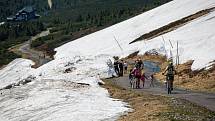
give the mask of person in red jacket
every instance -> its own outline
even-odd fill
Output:
[[[139,68],[135,68],[134,71],[134,75],[136,79],[136,87],[137,89],[140,88],[140,84],[141,74],[141,69]]]

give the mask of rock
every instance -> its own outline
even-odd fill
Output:
[[[63,72],[65,73],[69,73],[77,69],[74,67],[70,67],[72,68],[68,68]]]
[[[99,85],[101,86],[105,84],[101,82],[98,82],[98,86]]]
[[[91,84],[82,83],[78,83],[76,84],[88,86]]]

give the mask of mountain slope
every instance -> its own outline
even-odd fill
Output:
[[[15,44],[19,44],[24,41],[35,35],[41,31],[48,28],[52,28],[51,33],[48,37],[39,38],[31,43],[32,48],[44,51],[52,56],[55,52],[54,53],[54,48],[58,47],[68,42],[84,36],[90,33],[97,31],[101,29],[132,17],[144,11],[146,11],[170,1],[170,0],[132,0],[92,0],[88,1],[84,0],[52,0],[53,4],[52,10],[49,8],[47,0],[1,0],[0,3],[0,41],[1,39],[0,46],[0,57],[2,61],[0,62],[0,66],[5,65],[12,61],[14,59],[19,57],[18,55],[8,51],[7,50]],[[27,22],[6,22],[3,26],[1,21],[6,21],[6,17],[14,15],[21,9],[26,6],[33,6],[38,14],[41,15],[40,19]],[[41,24],[38,26],[33,26],[37,24]],[[10,25],[12,28],[11,30]]]
[[[145,51],[156,48],[160,48],[163,46],[162,39],[155,41],[151,41],[146,45],[142,42],[135,43],[130,45],[129,43],[144,34],[161,27],[170,23],[178,20],[202,10],[214,7],[215,5],[215,1],[211,0],[212,1],[205,2],[202,0],[198,0],[194,2],[190,0],[183,1],[175,0],[162,6],[140,15],[128,20],[115,25],[108,28],[92,34],[84,37],[72,42],[66,44],[56,49],[57,53],[55,57],[59,58],[67,56],[71,53],[79,52],[79,54],[88,55],[107,54],[112,55],[116,55],[125,56],[131,53],[142,49],[142,54]],[[121,45],[124,51],[122,53],[117,45],[114,36],[116,37]],[[187,61],[191,59],[195,60],[195,58],[187,58],[181,62]],[[177,36],[171,40],[178,40]],[[64,49],[66,48],[73,48],[71,49]],[[208,63],[207,61],[204,65]],[[156,44],[149,44],[154,43]],[[169,49],[169,47],[166,48]],[[183,49],[186,50],[186,48]],[[167,45],[168,47],[168,42]]]
[[[105,29],[68,43],[56,49],[57,52],[54,60],[28,73],[24,73],[17,76],[15,81],[20,81],[20,79],[24,74],[36,77],[32,82],[26,85],[12,88],[9,95],[6,89],[3,96],[0,97],[1,102],[0,105],[1,109],[0,111],[2,119],[19,120],[55,120],[113,120],[126,113],[129,109],[126,104],[118,100],[110,98],[107,91],[99,86],[98,83],[102,83],[100,79],[101,78],[109,77],[108,73],[109,71],[105,61],[112,60],[114,55],[121,56],[121,57],[126,56],[136,51],[140,51],[140,54],[152,49],[156,49],[161,53],[166,54],[164,48],[165,46],[167,52],[171,46],[167,41],[163,42],[161,36],[155,38],[144,43],[141,41],[136,43],[130,44],[129,43],[144,34],[195,13],[202,10],[210,8],[215,6],[215,0],[208,0],[206,3],[205,0],[183,0],[174,0],[174,1],[130,19]],[[215,12],[211,10],[211,13],[190,22],[186,25],[171,32],[165,34],[163,38],[171,39],[174,46],[177,39],[180,43],[180,55],[182,59],[181,62],[194,59],[193,69],[201,68],[208,64],[209,61],[215,60],[212,50],[214,50],[214,38],[215,32],[213,28],[215,23],[214,18]],[[11,68],[11,71],[18,71],[23,69],[20,66],[15,68]],[[122,52],[118,45],[114,37],[114,35],[120,44],[123,50]],[[9,72],[1,72],[0,75],[5,75]],[[173,55],[175,55],[175,47],[173,50]]]
[[[129,8],[133,9],[140,8],[144,7],[146,11],[150,8],[153,8],[170,1],[171,0],[131,0],[107,0],[109,1],[103,0],[56,0],[52,0],[52,8],[51,10],[48,4],[48,0],[1,0],[0,3],[0,10],[1,14],[0,17],[0,21],[5,21],[6,17],[13,15],[19,10],[26,6],[33,6],[41,16],[46,18],[42,20],[48,19],[47,22],[54,19],[55,20],[59,19],[62,22],[74,20],[80,15],[86,15],[89,13],[94,15],[98,14],[99,10],[109,10],[113,9],[116,10],[120,10],[124,8]]]
[[[176,45],[177,40],[179,43],[179,49],[180,63],[184,63],[190,60],[194,60],[193,64],[192,65],[192,70],[197,70],[208,67],[213,64],[214,59],[215,61],[215,55],[214,57],[213,51],[215,47],[213,44],[215,41],[215,32],[212,26],[215,26],[215,11],[212,11],[212,12],[194,21],[193,21],[186,25],[176,30],[163,35],[166,39],[171,41],[174,47],[175,48],[171,48],[167,40],[166,42],[166,46],[167,50],[172,50],[175,58],[177,52]],[[159,37],[157,37],[151,40],[152,41],[159,41],[163,38]]]

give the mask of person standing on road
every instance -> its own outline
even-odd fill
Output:
[[[125,61],[123,65],[124,67],[124,73],[126,74],[127,73],[128,63]]]
[[[119,76],[123,76],[123,67],[124,69],[123,65],[123,61],[122,59],[119,63]]]
[[[134,75],[136,79],[136,88],[139,89],[140,88],[140,84],[141,74],[141,69],[139,68],[135,68],[134,71]]]
[[[174,76],[176,73],[176,71],[174,67],[172,62],[170,62],[170,63],[166,68],[164,72],[162,74],[164,75],[166,72],[166,80],[169,85],[170,89],[173,90],[173,86]]]
[[[117,76],[119,76],[119,63],[117,59],[114,63],[114,69]]]

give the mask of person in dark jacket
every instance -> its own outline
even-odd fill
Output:
[[[128,67],[128,63],[126,61],[123,63],[124,68],[124,72],[126,75]]]
[[[174,68],[173,63],[171,61],[170,64],[166,67],[165,71],[162,74],[165,75],[165,73],[166,73],[166,81],[169,82],[171,90],[173,90],[173,81],[174,81],[174,76],[176,74],[176,71],[175,68]],[[166,72],[167,72],[167,73]]]
[[[138,68],[143,69],[144,67],[143,61],[140,59],[138,59],[137,64]]]
[[[119,64],[119,76],[123,76],[123,70],[124,66],[123,65],[123,61],[120,61]]]
[[[114,69],[116,73],[117,76],[119,76],[119,63],[120,62],[116,61],[114,63]]]

